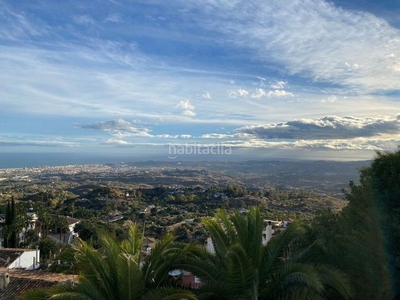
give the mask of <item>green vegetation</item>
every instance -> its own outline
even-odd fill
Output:
[[[43,193],[43,186],[32,187],[23,183],[15,183],[19,201],[14,202],[9,189],[2,196],[8,202],[0,208],[6,215],[6,225],[3,231],[7,246],[13,243],[13,236],[30,222],[24,215],[27,209],[33,206],[39,217],[36,232],[27,230],[22,248],[38,244],[46,258],[56,252],[63,265],[53,264],[50,269],[65,272],[79,272],[79,284],[71,286],[65,285],[42,293],[37,299],[45,299],[55,292],[60,299],[75,299],[67,293],[87,293],[88,299],[330,299],[374,300],[379,299],[400,299],[400,150],[393,153],[378,153],[371,165],[360,171],[359,183],[350,182],[342,200],[318,191],[297,189],[284,186],[247,186],[226,181],[224,185],[181,185],[169,186],[131,185],[121,182],[62,182]],[[75,228],[80,237],[73,246],[58,254],[59,245],[45,237],[50,233],[64,233],[67,228],[65,214],[83,219]],[[287,228],[276,228],[276,234],[265,247],[261,242],[264,219],[281,220],[290,218],[296,221]],[[198,290],[186,285],[182,291],[182,278],[171,279],[167,272],[175,269],[186,270],[201,279],[202,285]],[[161,179],[166,173],[203,176],[203,172],[177,171],[160,172]],[[208,253],[203,245],[208,236],[212,238],[216,253]],[[153,240],[159,241],[148,258],[145,250]],[[116,270],[112,264],[123,263],[126,267]],[[61,216],[54,220],[54,214]],[[38,239],[37,232],[43,237]]]
[[[58,299],[92,299],[100,300],[105,299],[116,300],[145,299],[149,300],[170,299],[196,299],[192,292],[174,286],[171,282],[168,272],[193,249],[194,245],[186,245],[174,243],[172,235],[166,235],[156,246],[145,260],[142,252],[143,246],[143,239],[138,226],[130,226],[128,238],[119,244],[113,236],[105,234],[100,237],[101,248],[96,250],[81,239],[73,246],[74,253],[75,267],[79,271],[78,284],[58,286],[52,289],[28,291],[22,299],[48,299],[52,297]]]
[[[385,244],[389,257],[389,261],[390,271],[396,299],[400,299],[400,150],[394,153],[378,153],[376,158],[373,162],[370,169],[366,171],[371,179],[374,195],[375,202],[381,215],[381,223],[385,239]]]
[[[4,247],[7,248],[16,248],[18,245],[18,225],[16,213],[15,208],[15,204],[14,197],[12,197],[11,201],[12,202],[8,201],[6,211],[4,233],[3,235],[4,239]]]
[[[214,218],[209,218],[204,220],[207,231],[215,246],[215,253],[209,253],[205,250],[199,251],[195,257],[191,257],[181,265],[182,269],[188,270],[202,279],[206,283],[198,292],[199,299],[320,299],[350,299],[350,289],[345,274],[331,266],[315,262],[312,255],[313,246],[301,249],[294,247],[302,234],[302,229],[300,225],[295,223],[265,245],[262,242],[263,221],[258,209],[253,207],[246,216],[236,211],[233,215],[229,216],[223,211],[219,211]]]
[[[329,210],[322,211],[312,220],[308,229],[305,244],[311,243],[318,239],[324,252],[323,261],[338,267],[347,273],[356,293],[354,299],[399,299],[400,285],[400,187],[400,151],[393,153],[378,153],[371,166],[362,170],[360,176],[360,185],[351,182],[346,197],[349,203],[341,212],[336,214]]]
[[[262,237],[263,223],[258,209],[253,207],[247,216],[236,212],[231,218],[222,212],[218,212],[214,219],[204,220],[209,235],[213,238],[217,250],[215,254],[209,253],[201,246],[195,243],[184,244],[174,242],[173,236],[168,234],[156,244],[149,256],[143,253],[143,239],[138,226],[130,226],[128,238],[120,243],[113,237],[104,233],[100,238],[101,247],[98,251],[80,239],[73,245],[72,252],[75,268],[79,271],[78,284],[58,286],[52,289],[28,291],[22,299],[95,299],[99,300],[104,299],[197,299],[285,299],[290,296],[299,299],[310,299],[317,296],[322,297],[328,296],[335,299],[349,299],[350,291],[345,276],[335,268],[313,262],[309,254],[310,248],[300,251],[287,251],[300,234],[300,227],[293,225],[266,246],[262,246]],[[198,290],[192,290],[179,288],[179,282],[168,273],[175,269],[190,271],[203,280],[205,286]]]

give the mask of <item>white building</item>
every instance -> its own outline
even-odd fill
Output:
[[[15,268],[29,270],[37,269],[39,267],[40,251],[39,249],[30,249],[8,248],[2,248],[0,251],[0,268],[15,269]]]

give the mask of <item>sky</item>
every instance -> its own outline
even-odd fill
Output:
[[[172,151],[190,155],[197,149],[197,154],[206,156],[216,149],[222,160],[228,155],[244,159],[280,158],[360,160],[372,158],[375,151],[394,151],[400,143],[400,2],[396,0],[335,0],[243,0],[135,0],[49,1],[0,0],[0,153],[57,153],[131,154],[137,157],[176,157]]]

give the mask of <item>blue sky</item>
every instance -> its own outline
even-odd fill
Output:
[[[371,159],[375,150],[394,150],[400,143],[400,5],[398,1],[358,0],[354,1],[292,0],[234,0],[174,1],[142,0],[44,1],[0,0],[0,145],[0,153],[23,152],[131,153],[137,156],[151,154],[168,156],[168,144],[232,147],[232,153],[253,159],[278,156],[336,159]]]

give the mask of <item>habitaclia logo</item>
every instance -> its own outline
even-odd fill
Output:
[[[173,144],[169,143],[168,158],[171,159],[175,159],[179,156],[190,155],[232,155],[232,148],[229,146],[222,145],[218,143],[213,145],[207,145],[209,146],[198,144],[188,144],[188,143],[181,145]]]

